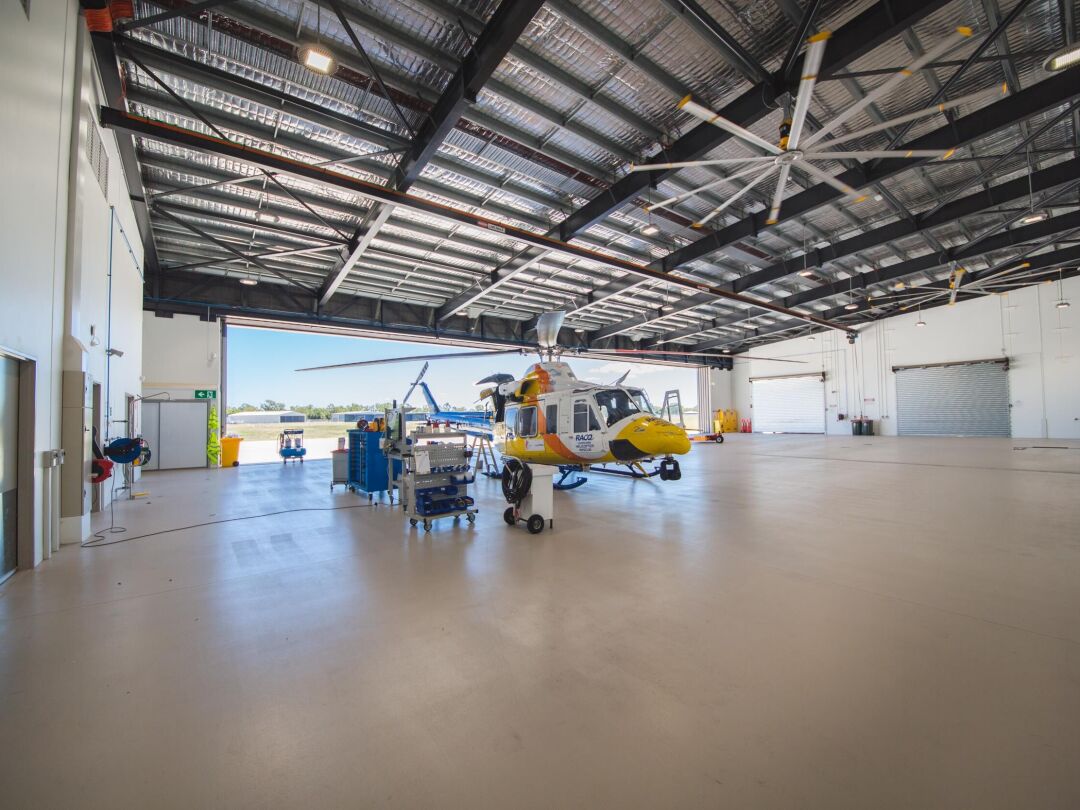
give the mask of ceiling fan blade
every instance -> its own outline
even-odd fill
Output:
[[[422,360],[435,360],[451,358],[472,358],[511,354],[524,354],[524,349],[507,349],[501,350],[470,352],[456,352],[377,359],[294,369],[299,372],[324,370],[406,362]]]
[[[973,32],[971,28],[959,25],[951,34],[906,67],[895,73],[886,81],[868,93],[854,104],[846,108],[806,140],[806,146],[811,146],[840,125],[891,91],[894,86],[908,78],[924,66],[934,61],[966,39],[972,36]]]
[[[816,145],[817,149],[824,150],[840,144],[860,139],[866,136],[926,117],[942,113],[947,110],[971,104],[978,104],[1000,96],[1008,95],[1008,83],[985,90],[976,92],[923,109],[899,116],[849,134],[838,137]]]
[[[687,95],[679,103],[678,107],[708,123],[712,124],[747,142],[759,147],[772,154],[780,154],[782,150],[774,144],[767,141],[744,128],[732,122],[709,109],[693,101],[691,96]]]
[[[798,149],[810,106],[818,73],[822,62],[827,41],[830,36],[830,32],[822,32],[808,38],[808,47],[804,57],[801,78],[787,141],[785,148],[790,151]],[[782,178],[786,181],[786,175]]]
[[[956,267],[949,280],[949,306],[954,306],[959,292],[963,277],[966,271],[964,267]]]
[[[803,170],[838,190],[844,194],[852,198],[852,202],[856,203],[864,201],[867,197],[849,185],[841,181],[807,161],[801,161],[799,165]]]
[[[764,162],[773,160],[772,156],[760,156],[756,157],[730,158],[687,161],[666,163],[634,164],[629,164],[628,171],[633,172],[660,170],[672,170],[686,168]]]
[[[765,225],[777,224],[784,192],[786,188],[790,172],[790,164],[786,163],[781,166],[778,180],[771,203],[770,212]]]
[[[698,228],[702,227],[729,207],[774,173],[776,167],[772,166],[723,203],[715,208],[699,221],[692,224],[692,227]]]
[[[945,150],[867,150],[851,151],[817,152],[804,154],[804,158],[817,160],[834,159],[838,160],[845,159],[865,160],[883,158],[939,158],[943,160],[947,159],[955,153],[955,147]]]
[[[674,196],[656,203],[646,206],[645,211],[650,212],[659,208],[671,206],[691,197],[695,196],[720,185],[743,177],[752,174],[761,170],[761,166],[755,164],[749,168],[737,173],[723,177],[692,190]]]

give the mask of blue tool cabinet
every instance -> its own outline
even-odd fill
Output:
[[[385,453],[379,446],[380,440],[384,438],[384,433],[364,430],[352,429],[348,431],[348,476],[347,487],[355,491],[362,491],[371,497],[373,493],[389,491],[390,486],[388,471],[388,460]],[[395,459],[394,464],[395,477],[401,471],[401,462]]]

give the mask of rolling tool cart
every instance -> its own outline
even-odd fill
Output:
[[[464,443],[468,435],[460,432],[446,433],[416,432],[401,448],[402,466],[400,480],[401,503],[411,525],[415,526],[422,522],[425,531],[429,531],[435,519],[449,517],[457,519],[463,516],[471,523],[475,522],[476,513],[475,502],[468,492],[468,487],[475,479],[470,469],[470,452]]]
[[[384,432],[368,429],[349,429],[348,434],[347,473],[346,487],[352,491],[367,494],[370,501],[375,493],[389,492],[391,487],[390,468],[387,452],[383,446]],[[394,458],[393,463],[393,471],[395,478],[402,470],[402,460]]]

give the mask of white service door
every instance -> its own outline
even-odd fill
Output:
[[[143,403],[143,418],[144,436],[151,445],[152,461],[146,468],[162,470],[207,467],[206,447],[208,435],[208,406],[206,402],[161,401],[155,407],[146,407],[149,403]],[[156,445],[153,437],[156,432]]]
[[[767,433],[792,433],[823,434],[825,430],[825,402],[823,378],[819,375],[794,377],[766,378],[752,380],[752,427],[754,432]]]

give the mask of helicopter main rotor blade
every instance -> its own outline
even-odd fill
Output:
[[[508,349],[501,350],[470,352],[458,352],[398,357],[334,364],[296,369],[295,371],[313,371],[406,362],[422,360],[438,360],[450,358],[487,357],[491,356],[524,353],[525,349]]]
[[[726,353],[683,351],[673,351],[638,349],[584,349],[583,354],[595,354],[599,353],[608,354],[639,355],[667,355],[713,357],[727,357],[735,359],[766,360],[793,363],[804,364],[808,361],[803,361],[775,358],[753,357],[741,354],[735,355]]]

